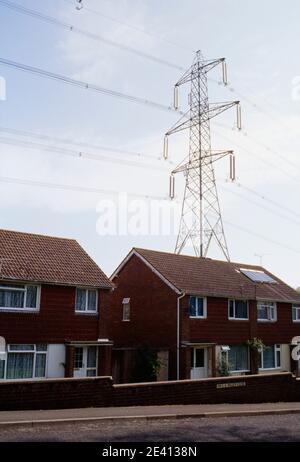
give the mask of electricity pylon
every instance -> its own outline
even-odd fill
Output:
[[[204,60],[202,53],[198,50],[195,60],[190,68],[175,85],[174,92],[174,107],[178,110],[178,89],[182,84],[190,83],[191,87],[189,98],[189,109],[171,129],[165,134],[164,147],[164,157],[168,158],[168,136],[189,128],[189,155],[171,172],[170,183],[170,197],[174,199],[174,175],[179,172],[183,172],[186,178],[184,197],[182,207],[180,226],[175,249],[175,253],[179,254],[190,240],[196,256],[206,257],[211,243],[213,239],[217,242],[227,260],[230,260],[221,214],[214,170],[214,162],[226,156],[230,156],[230,178],[233,182],[235,178],[235,159],[232,151],[211,151],[210,120],[233,106],[237,106],[237,127],[241,130],[241,114],[239,101],[220,103],[209,103],[208,92],[207,73],[218,65],[222,64],[223,82],[227,86],[227,71],[225,58],[213,60]]]

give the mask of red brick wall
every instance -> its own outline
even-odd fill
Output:
[[[111,296],[110,305],[107,315],[107,319],[109,327],[109,336],[114,342],[114,347],[136,347],[146,344],[157,349],[169,348],[173,350],[176,348],[176,310],[177,294],[164,283],[137,257],[133,256],[126,266],[114,281],[117,287],[113,292]],[[122,321],[122,300],[126,297],[130,297],[131,316],[129,322]],[[172,362],[171,369],[175,367]],[[175,372],[170,371],[173,376]]]
[[[244,342],[250,338],[252,320],[241,321],[228,319],[228,299],[222,298],[215,298],[209,297],[207,301],[207,319],[190,319],[188,310],[189,300],[188,296],[181,301],[182,304],[181,317],[182,334],[181,339],[182,341],[201,342],[226,343],[224,344],[233,343],[237,344]]]
[[[71,287],[47,285],[42,285],[41,290],[41,298],[40,311],[35,313],[18,313],[0,312],[0,336],[5,337],[7,343],[61,343],[72,340],[93,340],[107,336],[107,330],[105,326],[105,317],[101,318],[101,313],[106,310],[109,299],[109,291],[99,291],[99,307],[100,317],[96,315],[75,314],[75,287]]]
[[[176,379],[176,316],[177,294],[173,291],[137,257],[133,256],[122,269],[114,282],[118,285],[111,297],[110,306],[105,315],[109,328],[109,337],[113,339],[115,348],[125,347],[130,348],[146,344],[154,348],[169,348],[169,379]],[[278,303],[278,321],[274,323],[257,323],[256,301],[249,301],[249,321],[228,320],[228,299],[208,297],[207,319],[190,319],[188,313],[189,295],[181,300],[181,319],[180,323],[181,333],[181,341],[198,342],[211,342],[221,344],[241,344],[254,337],[262,338],[265,344],[282,343],[289,343],[292,337],[300,334],[300,325],[292,322],[291,304]],[[122,321],[122,300],[126,297],[131,297],[131,319],[128,323]],[[182,377],[186,377],[185,372],[188,368],[188,357],[181,348],[181,357]]]
[[[265,343],[290,343],[292,338],[300,335],[300,323],[294,323],[292,320],[292,305],[287,303],[277,303],[277,322],[273,323],[265,322],[257,322],[257,333],[259,337],[265,340]]]
[[[237,377],[216,378],[203,380],[188,380],[176,382],[162,382],[126,385],[113,385],[111,377],[104,377],[77,379],[56,379],[27,382],[0,382],[0,410],[56,409],[66,408],[152,405],[181,404],[245,403],[280,402],[295,402],[300,400],[300,381],[287,372],[279,374],[273,374]]]
[[[54,379],[26,382],[10,382],[8,381],[0,382],[0,410],[60,409],[65,408],[71,408],[101,406],[110,406],[112,402],[112,382],[110,377],[91,378],[77,379],[73,378],[63,379]]]

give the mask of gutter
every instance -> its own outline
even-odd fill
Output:
[[[176,369],[177,371],[176,379],[179,380],[180,378],[180,300],[187,294],[184,292],[179,296],[177,298],[177,355],[176,359],[177,365]]]

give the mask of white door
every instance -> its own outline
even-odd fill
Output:
[[[191,350],[191,379],[198,379],[205,378],[208,376],[207,365],[207,348],[202,348],[196,347]]]
[[[97,346],[89,346],[87,347],[75,347],[74,370],[74,377],[92,377],[97,375]]]

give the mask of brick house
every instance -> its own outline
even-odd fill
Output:
[[[110,375],[111,355],[111,342],[108,338],[102,314],[107,308],[112,284],[101,270],[75,240],[3,230],[0,230],[0,363],[0,380],[5,380]]]
[[[113,376],[116,382],[127,382],[136,380],[137,357],[145,346],[155,351],[158,358],[163,366],[158,375],[159,380],[185,379],[210,377],[222,374],[221,367],[229,368],[231,374],[244,374],[273,371],[298,371],[298,364],[291,359],[290,351],[292,338],[300,334],[300,294],[261,267],[147,250],[134,248],[123,261],[112,275],[111,280],[116,287],[112,294],[108,315],[109,335],[114,340],[113,359]],[[256,338],[261,339],[266,347],[262,349],[249,348],[248,342]]]

